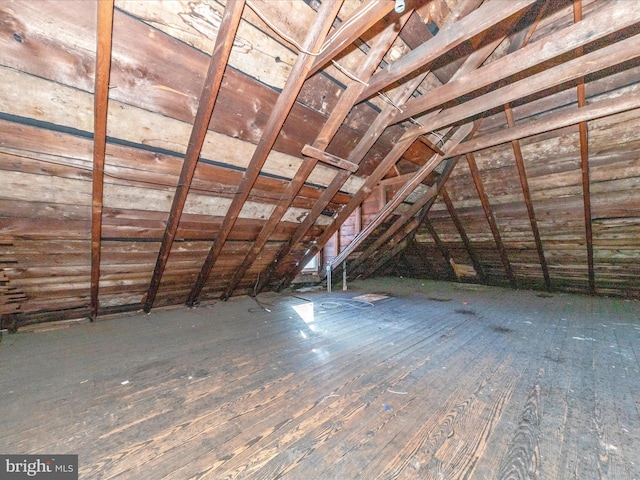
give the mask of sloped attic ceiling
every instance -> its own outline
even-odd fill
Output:
[[[353,277],[388,272],[515,286],[637,296],[640,285],[639,104],[640,9],[630,0],[407,0],[404,9],[394,1],[317,0],[139,1],[1,1],[0,16],[0,311],[5,325],[196,302],[287,285],[311,258],[350,224],[350,240],[326,258]]]

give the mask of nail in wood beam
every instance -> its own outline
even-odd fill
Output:
[[[590,188],[589,156],[588,151],[588,135],[586,122],[580,122],[579,127],[582,181],[583,191],[584,215],[588,268],[588,288],[591,295],[595,295],[595,276],[593,246],[592,218],[591,211]],[[579,80],[577,87],[578,107],[583,108],[586,104],[586,99],[584,77]],[[581,0],[574,0],[574,23],[582,22],[582,4]],[[582,56],[583,52],[583,48],[578,49],[578,56]]]
[[[478,167],[472,153],[467,153],[466,157],[472,176],[477,192],[492,233],[504,268],[509,281],[513,288],[517,288],[517,282],[507,255],[506,249],[502,241],[500,233],[498,229],[497,224],[486,194],[484,188]]]
[[[481,282],[485,281],[484,271],[474,248],[468,236],[451,198],[444,185],[440,190],[440,194],[451,218],[459,234],[471,260],[474,268]]]
[[[518,139],[511,142],[513,149],[524,198],[533,234],[546,288],[547,290],[551,290],[551,284],[548,267],[545,256],[533,205],[521,148]],[[513,128],[515,124],[511,107],[507,104],[504,108],[509,128]]]
[[[380,91],[414,71],[434,61],[466,40],[478,35],[519,12],[531,6],[537,0],[512,0],[508,2],[486,2],[480,7],[456,23],[441,31],[432,38],[417,48],[413,50],[372,77],[368,86],[357,100],[362,101],[379,91]]]
[[[214,266],[262,168],[297,97],[314,60],[314,56],[301,52],[298,57],[269,117],[266,127],[239,184],[238,189],[223,221],[216,239],[211,247],[194,285],[185,302],[189,305],[193,305],[197,300]],[[315,52],[319,50],[326,35],[342,4],[342,0],[322,3],[314,23],[303,45],[304,51]]]
[[[201,95],[198,103],[198,107],[185,156],[161,245],[149,288],[144,305],[144,311],[148,313],[152,309],[177,231],[180,220],[206,135],[213,110],[233,43],[241,18],[245,2],[242,0],[228,1],[223,14],[222,22],[219,30]]]
[[[114,0],[100,0],[98,4],[97,21],[97,36],[96,69],[94,101],[94,138],[92,190],[91,261],[90,312],[92,321],[97,317],[99,306],[99,288],[101,249],[101,234],[103,203],[104,173],[105,160],[109,86],[111,59]]]

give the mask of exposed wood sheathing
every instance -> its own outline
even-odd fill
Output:
[[[96,49],[107,30],[99,28],[98,1],[4,1],[0,2],[0,240],[0,305],[18,324],[201,301],[289,285],[307,261],[333,241],[325,257],[353,277],[385,272],[521,287],[640,297],[640,62],[640,14],[633,2],[608,0],[412,0],[397,14],[391,1],[304,2],[295,0],[252,0],[248,2],[128,1],[100,2],[113,13],[112,46],[105,50],[108,77],[96,75]],[[216,95],[203,94],[210,64],[217,68]],[[308,36],[329,4],[333,7],[313,42]],[[235,7],[237,31],[224,21]],[[210,98],[210,117],[198,113]]]

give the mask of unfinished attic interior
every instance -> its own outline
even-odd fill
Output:
[[[640,478],[640,305],[640,7],[631,0],[0,0],[0,349],[0,454],[78,453],[81,478],[530,478],[551,479]],[[320,287],[300,294],[296,285]]]

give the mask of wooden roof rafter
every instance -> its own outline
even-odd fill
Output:
[[[584,210],[585,235],[587,254],[588,278],[588,290],[591,295],[595,295],[595,272],[594,263],[593,240],[590,188],[589,152],[587,123],[585,122],[579,122],[579,129],[581,168]],[[584,76],[578,80],[577,89],[578,108],[583,108],[586,104],[586,98]],[[574,23],[578,24],[582,22],[582,0],[574,0],[573,4],[574,10]],[[583,47],[578,48],[578,56],[583,55]]]
[[[561,55],[575,50],[587,44],[640,22],[640,12],[629,4],[621,4],[603,9],[595,15],[577,24],[571,25],[540,40],[519,49],[487,65],[480,68],[471,75],[455,79],[431,91],[429,95],[420,96],[409,101],[402,112],[398,112],[392,122],[395,123],[438,107],[463,96],[536,66]]]
[[[399,25],[390,22],[372,41],[373,45],[364,61],[355,76],[361,81],[350,79],[345,90],[322,128],[313,144],[303,147],[302,153],[308,157],[295,175],[278,205],[252,245],[250,252],[246,255],[223,294],[223,298],[228,298],[258,255],[287,209],[319,160],[333,165],[352,173],[357,170],[359,164],[333,156],[324,151],[353,107],[354,99],[364,87],[363,79],[368,79],[373,73],[385,54],[396,39],[402,27],[411,13],[410,10],[399,18]],[[267,269],[264,282],[268,280],[271,270]],[[258,292],[260,287],[258,278],[255,290]]]
[[[374,264],[366,270],[365,275],[377,268],[380,258],[387,252],[393,248],[408,235],[417,230],[421,225],[426,217],[428,211],[439,192],[443,187],[454,168],[457,162],[457,158],[448,158],[442,161],[445,165],[436,181],[420,199],[416,201],[408,208],[372,243],[351,263],[350,267],[351,271],[350,275],[351,279],[359,275],[359,266],[364,266],[365,261]],[[404,231],[404,235],[396,236],[398,231]]]
[[[109,87],[112,50],[114,0],[100,0],[98,4],[97,19],[97,29],[96,68],[94,98],[94,138],[92,184],[91,244],[91,272],[90,295],[90,318],[95,320],[99,309],[99,291],[103,200],[107,126]]]
[[[265,128],[240,182],[236,194],[233,199],[214,242],[186,301],[187,305],[194,305],[197,301],[214,266],[261,170],[294,103],[313,63],[314,57],[307,52],[316,52],[320,49],[335,18],[343,2],[341,1],[323,3],[303,45],[304,52],[300,52],[284,88],[278,98]]]
[[[144,305],[144,311],[148,313],[152,308],[171,250],[193,178],[204,142],[215,103],[221,86],[224,73],[244,7],[244,0],[229,2],[225,8],[219,32],[204,83],[192,129],[184,161],[181,170],[160,249]]]
[[[517,289],[517,281],[508,257],[507,251],[501,237],[496,220],[483,184],[480,172],[475,159],[472,153],[467,153],[465,155],[484,213],[491,230],[504,269],[507,277],[512,287]]]
[[[277,274],[281,278],[280,285],[287,285],[299,272],[310,258],[316,254],[340,227],[340,226],[359,205],[375,186],[376,182],[368,178],[351,200],[334,219],[332,223],[316,241],[305,256],[305,260],[298,262],[298,268],[287,271],[282,270],[280,266],[285,265],[285,260],[315,222],[332,199],[349,178],[349,173],[340,170],[313,206],[312,210],[278,254],[258,286],[258,292],[265,286],[273,275]],[[349,155],[348,161],[359,164],[383,132],[396,107],[401,107],[412,94],[423,80],[426,74],[422,74],[399,87],[390,97],[394,105],[386,104]],[[394,153],[393,158],[388,155],[375,170],[372,175],[379,181],[404,152]]]
[[[385,89],[394,82],[429,64],[447,52],[469,39],[484,32],[488,29],[531,6],[537,0],[514,0],[507,3],[501,3],[499,8],[492,2],[487,2],[474,11],[446,29],[439,32],[432,38],[373,76],[367,87],[359,97],[357,101],[362,101],[374,94]]]
[[[470,258],[475,271],[481,281],[484,282],[485,280],[484,270],[475,249],[468,236],[461,220],[455,208],[455,206],[445,186],[443,185],[440,191],[440,195],[452,220]]]
[[[519,140],[513,140],[511,143],[513,150],[522,190],[535,243],[546,289],[551,290],[551,283],[548,266],[545,255],[536,217],[530,190],[522,152]],[[504,108],[509,128],[513,128],[515,124],[511,107],[507,104]]]
[[[448,179],[457,164],[458,158],[448,156],[444,152],[442,161],[445,165],[436,181],[423,196],[398,217],[393,224],[364,251],[352,264],[351,268],[355,271],[351,273],[352,278],[358,274],[358,266],[363,263],[362,259],[366,259],[376,257],[369,268],[365,271],[364,276],[369,275],[378,268],[385,254],[392,249],[407,236],[414,236],[426,218],[438,194],[443,190]],[[466,133],[467,138],[472,138],[481,124],[481,120],[462,126],[461,136]],[[458,70],[462,72],[468,68],[472,68],[473,62],[468,62]],[[403,235],[396,235],[396,231],[405,231]],[[455,147],[455,143],[451,146]]]
[[[405,137],[412,137],[450,125],[527,96],[580,78],[587,74],[593,73],[638,57],[640,53],[640,42],[635,35],[619,42],[594,51],[500,88],[491,91],[484,95],[444,110],[436,116],[424,121],[422,126],[417,126],[406,130]]]
[[[395,210],[432,171],[441,163],[442,159],[440,154],[435,153],[413,176],[378,213],[354,238],[351,243],[336,256],[333,262],[336,265],[347,259],[350,254],[354,252],[357,247]],[[473,128],[473,124],[467,124],[457,129],[451,136],[442,148],[453,148],[470,134]]]

